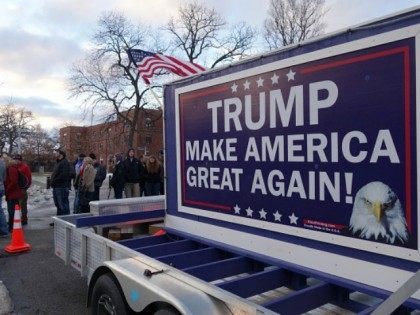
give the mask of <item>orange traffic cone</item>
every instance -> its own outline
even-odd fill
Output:
[[[5,251],[9,252],[10,253],[17,253],[27,251],[31,249],[31,245],[25,242],[22,228],[21,217],[21,210],[19,204],[16,204],[15,206],[14,221],[13,226],[12,239],[10,244],[6,246]]]

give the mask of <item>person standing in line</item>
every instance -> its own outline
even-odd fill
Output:
[[[92,195],[92,201],[99,200],[100,198],[100,189],[104,180],[105,180],[106,176],[106,170],[104,166],[98,161],[95,154],[91,153],[89,156],[93,161],[93,166],[96,172],[95,174],[94,185],[94,191]]]
[[[93,161],[91,157],[85,157],[83,163],[82,170],[79,176],[81,176],[81,180],[79,186],[80,210],[81,213],[86,213],[90,212],[90,207],[89,202],[93,200],[93,195],[95,191],[94,183],[96,172],[93,166]]]
[[[155,156],[151,155],[148,160],[146,164],[146,190],[147,196],[152,196],[161,194],[160,193],[160,189],[162,172],[162,168],[159,162],[156,158]]]
[[[140,179],[140,171],[139,160],[134,157],[134,149],[130,148],[128,151],[127,156],[123,163],[124,167],[125,191],[126,198],[136,197],[140,197],[140,189],[139,185]]]
[[[113,174],[110,180],[110,185],[114,190],[114,194],[116,199],[122,199],[123,197],[123,192],[125,184],[124,179],[124,167],[122,161],[122,155],[120,154],[115,154],[114,161],[115,159],[114,164]]]
[[[87,156],[83,153],[80,153],[73,166],[74,167],[75,177],[73,182],[73,186],[75,190],[75,196],[73,204],[73,213],[75,214],[79,213],[79,202],[78,187],[80,179],[79,175],[83,164],[83,159]]]
[[[54,151],[55,152],[56,160],[50,180],[53,191],[53,195],[54,203],[57,209],[57,216],[70,214],[69,201],[69,191],[71,184],[71,179],[73,172],[72,168],[66,157],[65,151],[59,149]],[[53,223],[50,224],[52,227]]]
[[[19,200],[23,198],[23,192],[18,183],[18,166],[16,161],[10,158],[6,158],[6,178],[4,183],[5,189],[5,193],[9,218],[8,219],[8,228],[10,233],[13,228],[14,215],[15,209],[15,205],[19,205]]]
[[[0,154],[0,238],[9,236],[9,231],[7,225],[6,219],[2,206],[2,201],[3,197],[5,194],[5,188],[4,183],[6,175],[6,166],[3,160],[2,154]]]
[[[21,219],[22,225],[27,225],[28,219],[28,215],[27,204],[28,196],[27,189],[31,186],[32,180],[32,175],[31,171],[29,167],[23,160],[21,155],[17,153],[13,158],[16,162],[18,166],[18,170],[26,177],[28,183],[26,188],[22,189],[23,193],[23,198],[19,200],[19,205],[20,203],[22,217]]]

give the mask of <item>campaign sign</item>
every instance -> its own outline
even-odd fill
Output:
[[[330,239],[346,239],[348,244],[358,240],[417,250],[417,182],[415,76],[414,38],[400,41],[344,53],[331,57],[280,67],[274,63],[271,70],[244,69],[241,76],[219,78],[207,86],[203,84],[194,90],[179,93],[177,106],[179,186],[179,211],[264,229],[297,235],[296,230],[313,232],[297,234],[306,237],[319,234],[338,236]]]

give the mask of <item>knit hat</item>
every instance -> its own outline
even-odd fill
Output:
[[[14,160],[17,160],[22,161],[22,155],[18,154],[15,154],[13,157]]]
[[[56,149],[55,151],[64,157],[66,157],[66,152],[60,149]]]

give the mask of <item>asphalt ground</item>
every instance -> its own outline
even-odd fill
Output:
[[[89,314],[86,305],[87,284],[86,279],[81,277],[79,272],[69,266],[66,266],[62,260],[55,256],[54,252],[53,227],[46,229],[25,231],[25,239],[27,243],[31,244],[32,250],[28,252],[15,255],[9,255],[2,250],[0,253],[0,278],[8,290],[14,305],[14,314]],[[9,243],[9,239],[0,239],[0,248],[4,248]]]
[[[54,240],[53,227],[48,226],[52,221],[51,217],[57,214],[52,198],[44,202],[28,212],[28,225],[24,226],[25,241],[33,247],[29,252],[14,255],[10,255],[4,251],[4,247],[9,244],[10,238],[0,238],[0,315],[9,314],[11,303],[15,314],[89,314],[86,307],[87,279],[81,277],[79,272],[69,266],[65,266],[64,262],[54,254]],[[33,176],[33,182],[41,188],[46,188],[46,175],[43,176]],[[108,193],[108,178],[104,183],[100,191],[101,199],[107,199]],[[71,211],[74,198],[74,190],[71,190],[69,198]]]

